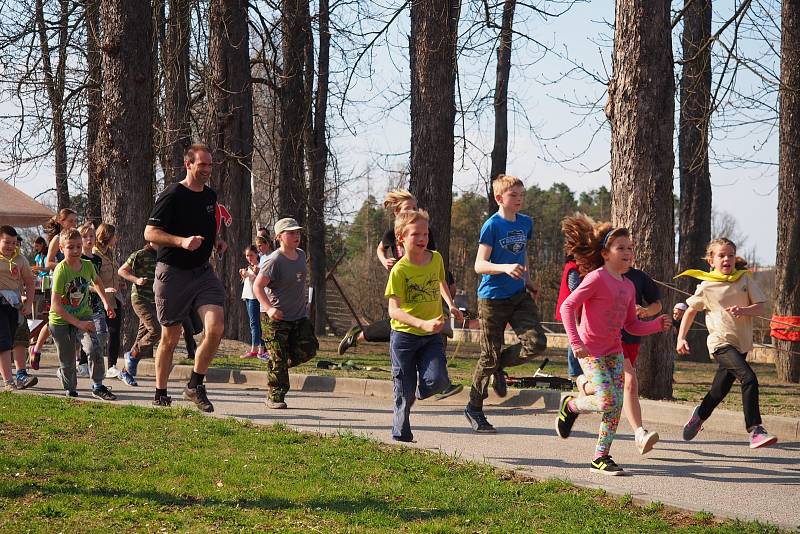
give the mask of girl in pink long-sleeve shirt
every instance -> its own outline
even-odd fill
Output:
[[[618,425],[623,402],[624,381],[621,336],[622,328],[634,335],[648,335],[671,328],[671,320],[665,314],[653,321],[644,322],[638,319],[635,304],[635,289],[631,281],[622,276],[631,266],[633,258],[633,247],[628,230],[624,228],[614,228],[608,223],[596,223],[587,216],[581,214],[566,218],[561,224],[565,234],[565,252],[574,256],[581,272],[585,274],[583,282],[561,305],[560,311],[570,344],[581,365],[587,380],[595,389],[594,395],[566,396],[562,401],[556,425],[558,435],[566,440],[579,413],[590,412],[602,412],[602,418],[596,451],[589,470],[610,475],[621,475],[625,472],[614,462],[609,453]],[[579,327],[577,321],[579,314],[582,318]]]

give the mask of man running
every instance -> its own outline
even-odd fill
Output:
[[[162,328],[161,337],[156,356],[156,388],[153,406],[169,406],[172,400],[167,394],[167,384],[172,365],[173,353],[181,336],[181,323],[194,309],[204,324],[204,337],[196,352],[191,378],[183,392],[183,397],[193,402],[203,412],[213,412],[214,408],[207,396],[203,381],[213,355],[219,346],[224,331],[224,289],[221,282],[212,271],[209,260],[215,241],[217,229],[215,214],[217,195],[207,184],[211,176],[212,158],[209,148],[203,144],[193,144],[185,151],[184,162],[187,172],[184,180],[167,186],[157,200],[144,232],[144,240],[159,245],[154,286],[157,315]],[[226,247],[223,241],[216,241],[217,252],[222,253]]]

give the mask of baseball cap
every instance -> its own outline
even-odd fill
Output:
[[[683,302],[678,302],[680,303],[675,304],[674,309],[687,310],[688,310],[688,306],[687,304]]]
[[[294,218],[284,218],[277,221],[274,225],[274,234],[276,237],[281,233],[285,231],[290,231],[303,229]]]

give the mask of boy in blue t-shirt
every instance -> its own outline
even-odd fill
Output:
[[[546,335],[540,323],[538,308],[525,290],[532,287],[528,268],[527,243],[532,237],[532,219],[520,213],[524,192],[524,185],[520,179],[510,175],[501,175],[493,181],[493,191],[499,210],[485,222],[481,230],[474,271],[483,276],[478,288],[478,308],[481,330],[481,344],[482,352],[473,375],[473,384],[470,391],[470,400],[464,412],[474,431],[480,433],[494,433],[495,429],[487,420],[483,412],[483,401],[487,398],[490,378],[494,377],[494,389],[500,397],[507,395],[504,368],[525,363],[532,357],[544,351],[546,347]],[[506,324],[510,323],[521,343],[502,349]]]

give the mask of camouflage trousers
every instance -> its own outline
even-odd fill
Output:
[[[526,363],[533,357],[541,353],[546,349],[547,341],[536,304],[526,291],[505,299],[478,299],[478,308],[481,331],[481,354],[473,375],[473,382],[470,392],[470,405],[481,410],[484,401],[487,397],[490,378],[497,370]],[[521,347],[515,345],[502,349],[506,324],[511,326],[520,341]]]
[[[261,313],[261,322],[264,341],[270,354],[268,362],[268,397],[274,401],[282,402],[290,387],[288,369],[309,361],[316,355],[319,344],[314,334],[313,327],[309,319],[305,318],[292,321],[276,321],[269,319],[266,313]]]

